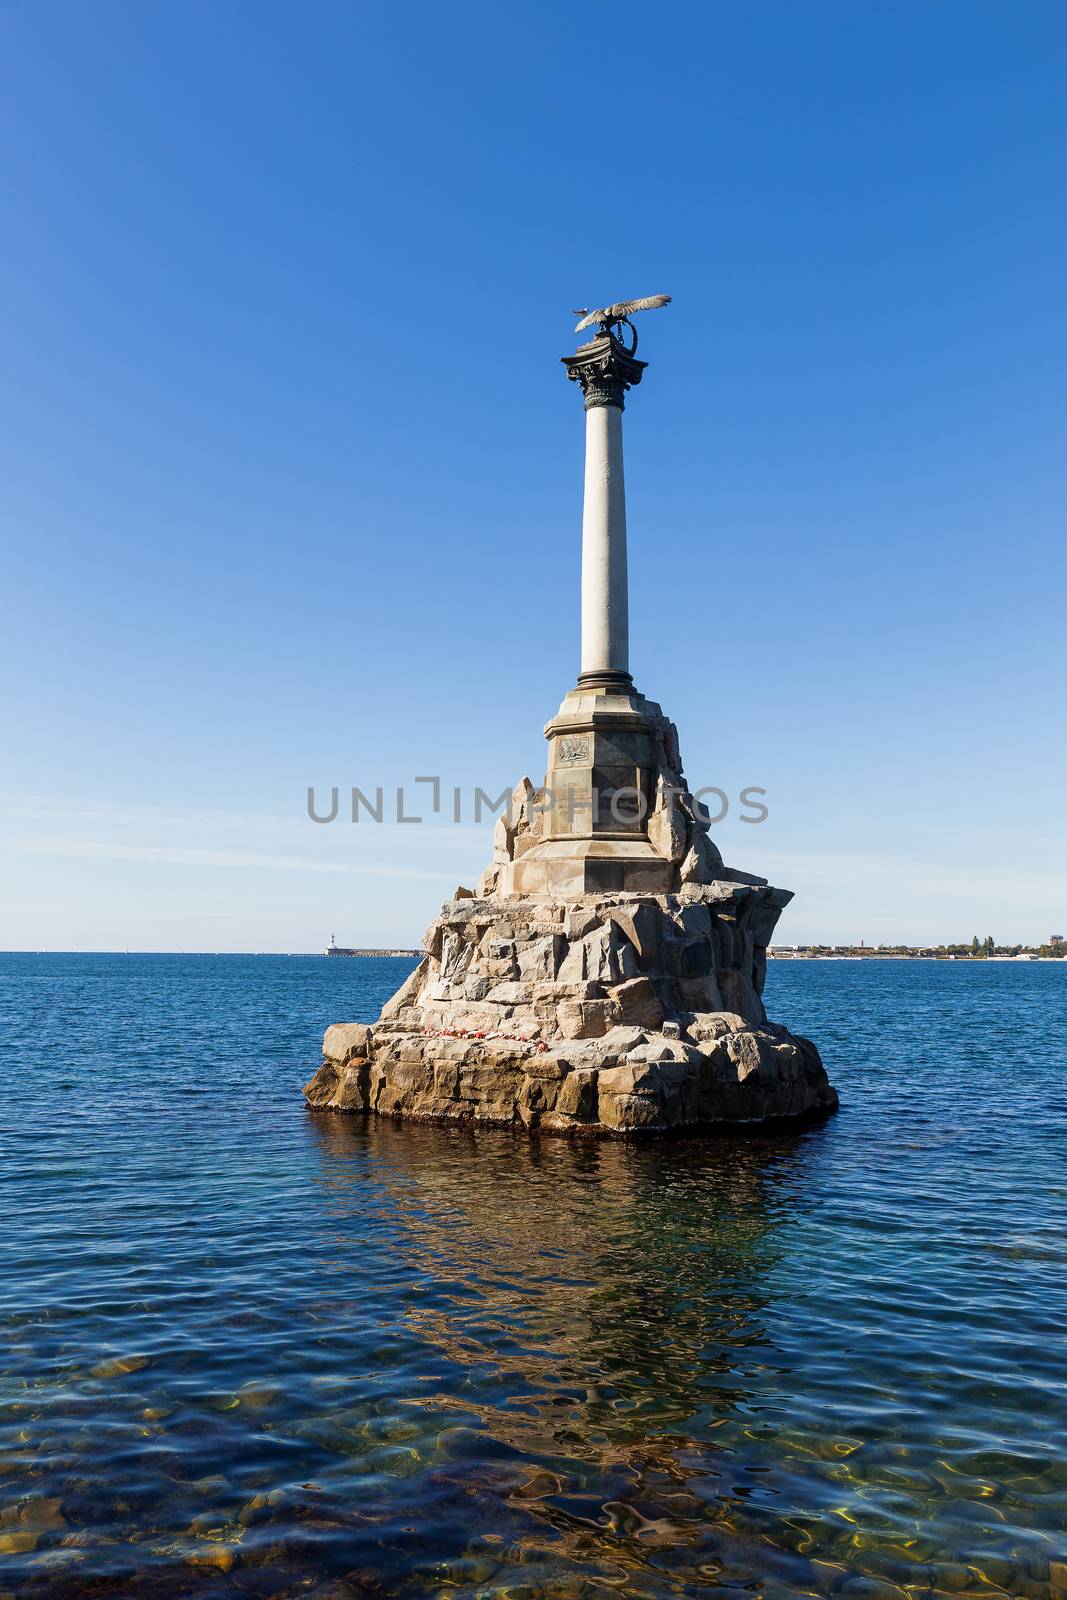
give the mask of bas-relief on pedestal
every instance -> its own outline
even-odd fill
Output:
[[[790,892],[727,866],[709,836],[706,813],[686,788],[675,726],[634,688],[629,672],[626,537],[621,424],[625,391],[639,383],[645,367],[616,335],[620,306],[586,319],[603,318],[598,334],[564,363],[584,393],[587,423],[582,579],[582,667],[579,680],[545,730],[549,760],[542,790],[523,778],[494,832],[493,858],[474,892],[459,889],[427,931],[423,960],[371,1026],[344,1022],[326,1030],[323,1063],[305,1091],[311,1107],[467,1124],[503,1124],[570,1134],[624,1134],[826,1114],[838,1104],[814,1045],[768,1020],[761,1000],[768,943]]]

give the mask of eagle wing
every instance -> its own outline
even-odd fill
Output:
[[[576,326],[575,332],[581,332],[599,322],[628,316],[637,311],[662,307],[670,303],[671,295],[656,295],[616,303],[610,306],[589,311]]]
[[[617,303],[608,308],[609,314],[618,317],[627,316],[638,311],[662,307],[670,303],[671,299],[670,295],[661,294]]]

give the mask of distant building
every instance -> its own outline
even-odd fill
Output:
[[[1064,942],[1064,937],[1062,934],[1054,933],[1050,935],[1049,942],[1052,945],[1059,944]]]

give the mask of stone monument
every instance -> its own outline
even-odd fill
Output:
[[[584,313],[576,331],[596,330],[563,365],[584,396],[586,439],[583,529],[581,672],[547,728],[547,774],[541,790],[523,777],[494,831],[493,858],[474,891],[459,888],[424,936],[425,957],[372,1025],[339,1022],[325,1031],[323,1063],[304,1091],[311,1108],[465,1124],[499,1124],[577,1135],[636,1134],[825,1115],[838,1105],[815,1045],[767,1019],[762,1001],[767,945],[791,892],[726,865],[709,835],[708,815],[686,786],[675,725],[635,688],[629,671],[627,553],[622,431],[625,394],[641,382],[647,363],[637,359],[632,313],[669,302],[660,295]]]

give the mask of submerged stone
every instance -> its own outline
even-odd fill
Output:
[[[101,1362],[90,1370],[90,1376],[96,1378],[107,1378],[130,1374],[141,1370],[149,1365],[149,1358],[142,1355],[133,1355],[125,1357],[115,1358]]]

